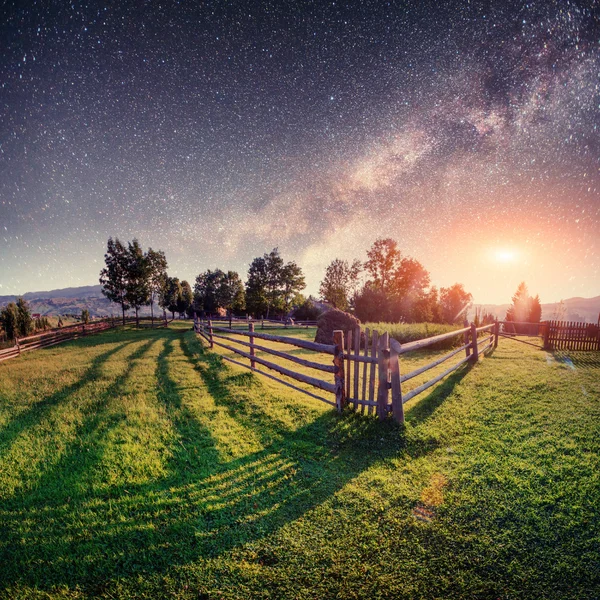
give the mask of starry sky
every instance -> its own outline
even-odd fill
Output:
[[[522,279],[545,302],[600,295],[600,10],[598,2],[542,1],[537,2],[319,1],[9,2],[0,11],[0,295],[96,283],[109,235],[166,251],[170,274],[192,281],[205,268],[234,269],[245,277],[250,261],[277,246],[285,260],[295,260],[306,272],[307,292],[316,294],[326,266],[334,257],[366,260],[366,250],[377,237],[393,237],[404,254],[422,262],[438,287],[461,281],[480,303],[507,303]]]

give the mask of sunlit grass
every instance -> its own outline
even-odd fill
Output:
[[[225,362],[204,349],[187,324],[174,324],[168,330],[110,331],[0,363],[0,597],[13,598],[333,598],[597,598],[600,587],[598,534],[600,530],[600,359],[594,353],[550,354],[503,339],[498,349],[475,368],[459,372],[429,394],[408,403],[405,428],[347,412],[340,416],[320,402]],[[417,364],[432,357],[423,353],[407,360]]]

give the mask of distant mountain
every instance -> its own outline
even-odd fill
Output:
[[[29,292],[22,296],[28,301],[32,313],[38,313],[48,316],[71,314],[81,314],[81,310],[87,308],[92,316],[100,316],[119,315],[121,310],[119,305],[111,302],[102,295],[100,285],[93,285],[60,289],[40,292]],[[600,295],[593,298],[576,297],[563,300],[564,310],[563,320],[597,323],[600,312]],[[490,304],[475,304],[468,314],[469,321],[473,319],[476,308],[480,308],[501,319],[505,317],[509,304],[494,305]],[[542,320],[558,318],[559,310],[559,303],[547,303],[542,305]],[[17,296],[0,296],[0,307],[16,300]],[[143,307],[139,313],[143,315],[150,315],[150,307]],[[155,314],[159,314],[162,310],[155,306]],[[133,314],[132,310],[127,314]]]
[[[595,323],[598,322],[600,311],[600,295],[593,298],[586,298],[576,297],[563,300],[563,308],[561,309],[559,302],[542,304],[542,320],[562,319],[560,320]],[[510,304],[495,305],[481,304],[474,305],[469,314],[469,320],[474,317],[476,308],[480,308],[485,311],[501,319],[505,317]]]
[[[22,295],[29,304],[32,314],[38,313],[44,316],[68,315],[80,315],[83,309],[87,309],[91,316],[100,316],[121,315],[121,309],[119,305],[109,301],[101,292],[102,285],[93,285],[60,289],[40,292],[30,292]],[[16,300],[18,296],[11,295],[9,296],[0,296],[0,307]],[[150,315],[150,307],[143,307],[139,313],[143,315]],[[162,311],[155,306],[155,315]],[[127,314],[133,314],[132,310]]]

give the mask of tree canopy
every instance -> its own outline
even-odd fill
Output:
[[[288,312],[297,293],[305,288],[305,279],[301,268],[294,261],[285,264],[276,247],[270,253],[254,259],[251,264],[248,273],[248,278],[246,284],[246,303],[248,311],[255,316],[263,315],[268,317],[274,313],[282,314]]]
[[[336,258],[328,266],[323,279],[320,284],[320,288],[319,292],[322,299],[330,304],[335,308],[346,311],[353,301],[353,297],[358,285],[358,278],[362,268],[361,262],[356,258],[350,265],[346,260]]]
[[[389,238],[376,240],[367,252],[368,259],[364,264],[368,279],[360,292],[355,297],[356,314],[362,320],[371,320],[377,314],[376,320],[415,322],[413,321],[432,320],[438,317],[437,300],[437,290],[430,288],[430,274],[419,261],[410,257],[403,257],[396,241]]]

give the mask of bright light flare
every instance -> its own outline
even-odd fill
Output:
[[[503,264],[508,264],[516,262],[518,256],[516,251],[512,249],[502,248],[494,250],[493,255],[494,260],[498,263]]]

